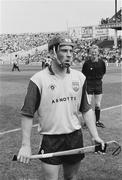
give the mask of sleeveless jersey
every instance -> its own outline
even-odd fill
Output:
[[[40,131],[41,134],[66,134],[74,131],[81,128],[81,124],[78,118],[78,113],[81,101],[82,94],[82,90],[85,79],[85,76],[80,72],[76,70],[72,69],[70,69],[70,74],[66,73],[64,77],[60,77],[57,75],[51,75],[48,69],[49,68],[44,69],[44,70],[37,73],[33,76],[32,75],[31,81],[32,81],[36,84],[39,89],[41,96],[40,104],[38,109],[37,112],[39,117]]]

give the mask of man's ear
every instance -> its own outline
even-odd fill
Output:
[[[57,54],[56,53],[55,48],[54,48],[50,50],[50,55],[52,59],[56,59],[57,58]]]
[[[50,56],[53,60],[54,56],[54,52],[52,48],[49,53],[50,53]]]
[[[53,49],[52,49],[49,51],[50,55],[54,54]]]

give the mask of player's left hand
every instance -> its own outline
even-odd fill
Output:
[[[95,145],[101,144],[102,150],[104,150],[105,146],[105,142],[99,137],[95,138],[92,138],[92,143]],[[101,151],[98,151],[98,153],[103,154],[105,154]]]

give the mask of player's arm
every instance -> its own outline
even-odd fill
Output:
[[[86,80],[83,87],[82,97],[79,111],[81,112],[84,119],[89,130],[89,132],[93,140],[99,143],[101,143],[103,148],[104,148],[104,144],[103,140],[99,137],[95,122],[96,121],[95,118],[94,110],[93,112],[90,102],[89,104],[88,96],[86,90]]]
[[[106,74],[106,65],[104,61],[103,62],[103,74]]]
[[[87,65],[85,61],[82,68],[82,72],[86,77],[87,75]]]
[[[93,139],[98,139],[99,137],[96,126],[95,121],[95,115],[92,109],[88,110],[87,112],[85,112],[82,114],[84,119],[86,123],[90,133]]]
[[[19,151],[17,159],[21,162],[26,163],[30,162],[29,161],[29,157],[31,156],[31,142],[30,137],[31,139],[31,133],[33,121],[33,118],[35,113],[38,108],[40,101],[40,94],[37,86],[31,81],[30,82],[28,88],[28,90],[25,98],[24,105],[22,108],[21,112],[22,114],[21,124],[22,130],[22,145]]]
[[[21,121],[22,133],[22,144],[18,154],[17,158],[20,162],[27,163],[29,162],[29,158],[31,155],[31,143],[30,139],[31,135],[31,131],[33,122],[33,118],[25,116],[23,116]]]

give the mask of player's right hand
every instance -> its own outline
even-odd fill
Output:
[[[17,158],[17,160],[23,163],[29,163],[30,158],[31,154],[31,147],[28,145],[22,145],[22,146],[19,151]]]

